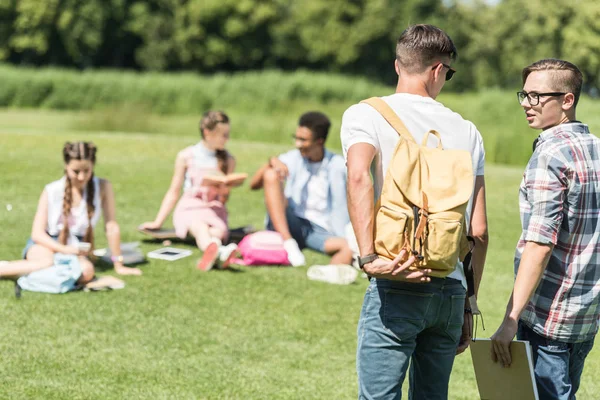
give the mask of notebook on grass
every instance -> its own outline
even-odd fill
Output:
[[[504,368],[501,363],[494,363],[491,358],[491,350],[492,344],[490,339],[474,339],[470,346],[471,355],[475,372],[477,384],[481,400],[539,400],[535,382],[532,350],[528,341],[513,341],[510,346],[512,362],[509,368]]]
[[[146,255],[150,258],[165,260],[170,261],[174,261],[188,256],[192,254],[191,250],[182,249],[171,247],[164,247],[150,252]]]
[[[126,265],[133,265],[140,264],[146,262],[146,258],[144,254],[140,248],[139,250],[139,242],[130,242],[126,243],[121,243],[120,247],[121,249],[121,255],[123,258],[122,264]],[[93,254],[101,259],[105,262],[109,264],[113,264],[111,251],[106,248],[101,249],[97,249],[93,251]]]

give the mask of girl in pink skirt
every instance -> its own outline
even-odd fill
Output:
[[[220,111],[208,111],[203,116],[200,122],[201,141],[195,145],[187,147],[178,153],[176,160],[174,174],[169,188],[165,195],[155,220],[141,225],[142,229],[159,229],[175,206],[173,221],[177,237],[184,239],[189,234],[195,238],[197,245],[204,253],[197,266],[201,270],[207,271],[214,266],[227,267],[237,246],[233,244],[224,247],[222,243],[228,236],[227,211],[225,205],[229,192],[228,188],[202,185],[203,178],[207,176],[232,173],[235,168],[235,160],[231,154],[224,149],[229,138],[230,128],[228,115]],[[183,192],[180,198],[182,186]]]

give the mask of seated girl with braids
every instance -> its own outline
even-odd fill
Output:
[[[222,244],[228,237],[228,214],[225,204],[228,198],[230,188],[224,185],[216,186],[207,186],[205,182],[215,175],[232,174],[236,166],[235,158],[225,149],[230,133],[229,117],[221,111],[209,111],[203,114],[200,124],[201,141],[195,145],[186,148],[179,152],[176,159],[174,172],[170,186],[165,195],[155,220],[142,224],[139,229],[157,230],[161,227],[174,207],[173,222],[176,234],[180,238],[184,239],[189,233],[195,238],[197,246],[204,252],[203,257],[198,261],[197,268],[204,271],[210,270],[214,266],[221,268],[227,268],[237,246],[233,243],[226,246]],[[179,198],[183,186],[184,192]]]
[[[0,263],[0,278],[14,279],[54,265],[54,253],[78,255],[82,274],[78,281],[79,285],[90,282],[94,276],[94,266],[87,257],[93,249],[94,239],[93,228],[103,213],[107,240],[112,254],[115,271],[123,275],[141,275],[141,269],[124,267],[120,253],[120,230],[115,218],[115,200],[112,186],[109,181],[94,176],[94,168],[96,160],[96,147],[90,142],[66,143],[63,148],[63,155],[65,176],[45,186],[40,198],[34,219],[31,236],[23,251],[23,260]],[[81,245],[82,241],[90,244],[87,249]]]

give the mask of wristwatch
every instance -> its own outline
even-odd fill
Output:
[[[358,264],[361,270],[364,266],[365,265],[372,262],[378,258],[378,256],[376,253],[372,253],[362,257],[358,257]]]

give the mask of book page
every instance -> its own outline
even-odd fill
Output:
[[[207,186],[216,186],[224,184],[230,187],[240,186],[247,178],[248,174],[244,173],[233,173],[226,175],[212,175],[203,177],[202,185]]]

